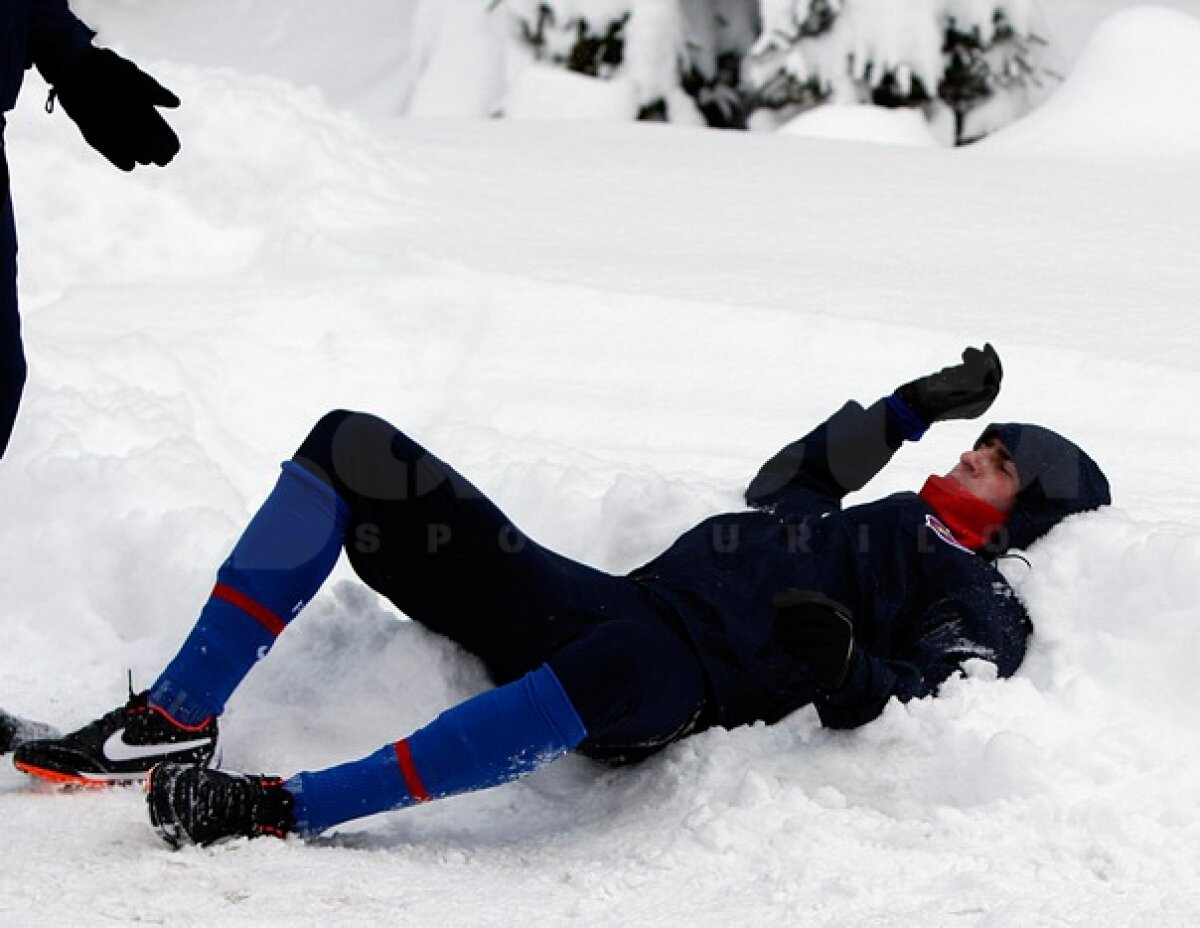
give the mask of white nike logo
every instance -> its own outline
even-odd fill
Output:
[[[211,743],[212,739],[207,737],[188,741],[142,745],[130,745],[124,740],[125,728],[114,731],[105,742],[102,749],[104,756],[110,761],[119,762],[173,754],[179,752],[202,747]]]

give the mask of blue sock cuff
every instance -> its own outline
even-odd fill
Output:
[[[310,493],[313,499],[326,505],[330,516],[334,518],[339,527],[343,527],[349,519],[350,511],[348,506],[331,485],[318,477],[294,460],[290,459],[281,464],[282,475],[300,481]]]
[[[351,511],[333,488],[293,460],[283,462],[279,480],[263,505],[247,525],[229,557],[218,571],[218,579],[270,609],[285,623],[314,596],[338,559]]]
[[[527,687],[532,704],[541,711],[546,721],[553,727],[564,747],[569,750],[579,745],[587,736],[586,727],[558,678],[549,665],[545,664],[537,670],[525,676],[521,682]]]
[[[893,415],[901,435],[906,441],[918,441],[925,434],[929,427],[897,394],[893,393],[886,400],[887,407]]]
[[[496,785],[513,780],[575,748],[586,736],[586,729],[553,671],[546,664],[518,680],[482,693],[450,709],[407,739],[416,771],[430,797],[443,797]]]
[[[398,785],[396,753],[394,744],[388,744],[364,758],[318,772],[300,772],[285,781],[283,786],[294,798],[293,812],[296,832],[303,836],[314,836],[344,821],[412,804],[411,800]]]

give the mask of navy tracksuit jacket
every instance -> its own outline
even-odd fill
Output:
[[[714,516],[684,534],[663,554],[632,575],[678,615],[706,671],[709,686],[707,723],[729,727],[758,720],[773,721],[814,700],[824,725],[841,728],[858,726],[876,717],[892,695],[904,699],[930,694],[969,657],[993,661],[1002,677],[1013,674],[1021,662],[1032,626],[1019,599],[991,562],[956,543],[929,505],[914,493],[902,493],[844,509],[841,501],[879,472],[902,442],[900,424],[884,400],[867,409],[852,401],[803,439],[785,448],[762,468],[745,493],[752,510]],[[835,694],[820,695],[803,668],[774,642],[772,596],[788,588],[822,591],[852,609],[857,655],[846,684]]]
[[[16,276],[17,241],[10,195],[7,163],[3,143],[4,114],[15,105],[27,68],[34,63],[51,83],[77,59],[90,44],[93,33],[71,13],[65,0],[0,0],[0,358],[0,454],[2,458],[11,433],[25,379],[26,367],[20,334]]]

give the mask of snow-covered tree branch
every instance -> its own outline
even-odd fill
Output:
[[[948,142],[969,142],[1012,120],[1034,106],[1050,79],[1046,33],[1033,0],[606,0],[490,0],[492,12],[509,18],[510,88],[502,111],[523,115],[615,116],[727,127],[771,129],[818,105],[851,103],[920,109]]]

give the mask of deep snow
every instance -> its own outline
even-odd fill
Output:
[[[1067,524],[1007,569],[1038,625],[1032,653],[1015,679],[993,681],[986,667],[853,733],[824,732],[806,711],[777,726],[706,732],[634,770],[611,772],[572,757],[515,786],[369,820],[315,844],[262,841],[172,853],[148,829],[137,790],[61,794],[34,788],[8,767],[0,771],[0,924],[591,924],[596,925],[1194,925],[1200,916],[1200,741],[1192,676],[1200,639],[1200,494],[1193,479],[1200,429],[1188,403],[1200,390],[1195,90],[1163,78],[1200,49],[1194,16],[1138,8],[1102,25],[1073,82],[1048,104],[1062,111],[970,151],[627,125],[406,121],[348,113],[335,93],[206,61],[201,21],[152,67],[180,96],[184,153],[168,170],[119,175],[83,146],[62,116],[45,117],[31,85],[7,132],[22,233],[22,291],[33,374],[19,431],[0,471],[0,553],[5,569],[0,704],[71,727],[122,701],[125,667],[145,686],[183,637],[225,551],[312,420],[331,405],[366,408],[393,419],[464,470],[538,539],[612,571],[633,567],[703,515],[732,506],[760,461],[851,396],[867,401],[916,374],[954,360],[964,344],[991,338],[1005,358],[1006,386],[993,415],[1041,420],[1077,438],[1109,472],[1117,505]],[[285,773],[364,754],[485,684],[476,663],[397,616],[343,569],[238,694],[224,722],[225,766]],[[902,454],[863,496],[912,487],[948,465],[978,429],[948,423]],[[1173,116],[1150,147],[1137,133],[1147,98]],[[81,11],[131,23],[146,5],[79,3]],[[1140,87],[1099,112],[1089,104],[1102,82]]]

